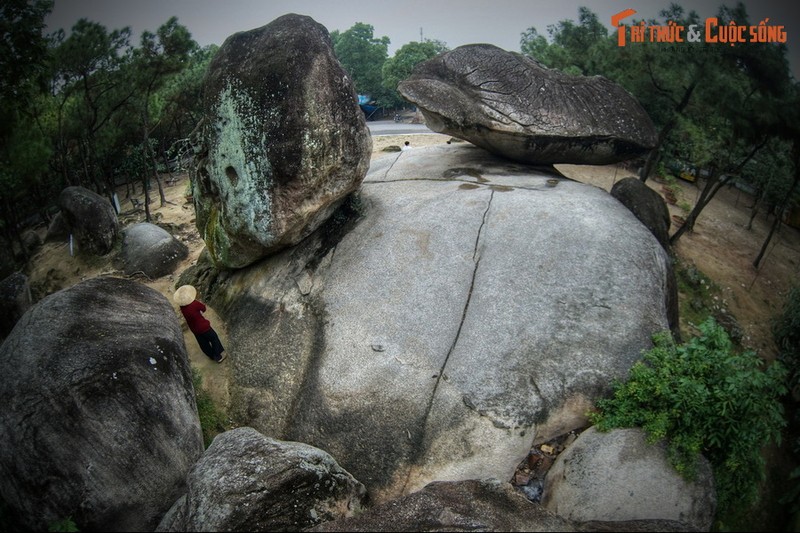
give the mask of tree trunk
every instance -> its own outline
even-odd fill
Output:
[[[712,166],[711,173],[697,202],[687,218],[686,222],[679,228],[677,232],[670,237],[670,243],[673,247],[682,235],[687,231],[693,231],[693,227],[696,220],[700,213],[722,187],[731,182],[734,176],[739,173],[742,169],[767,142],[766,136],[762,142],[754,146],[748,155],[734,167],[729,171],[730,173],[720,180],[723,173]]]
[[[763,244],[759,253],[753,262],[753,266],[758,269],[765,254],[768,246],[774,234],[780,225],[787,206],[791,201],[792,196],[798,183],[800,180],[800,172],[796,168],[794,179],[791,187],[783,202],[775,215],[775,219],[769,232]],[[796,159],[794,163],[798,163]]]
[[[645,183],[660,160],[660,154],[662,145],[673,128],[675,124],[675,120],[673,119],[668,122],[661,130],[658,135],[656,145],[648,154],[645,164],[640,172],[640,180]]]
[[[146,138],[147,143],[146,148],[147,157],[149,158],[153,173],[154,178],[157,184],[159,194],[160,198],[160,207],[164,207],[166,203],[165,195],[158,171],[156,158],[154,153],[151,149],[149,145],[149,140],[150,139]]]
[[[751,209],[751,213],[746,228],[748,230],[752,230],[752,225],[754,220],[758,213],[758,209],[760,206],[761,201],[763,197],[763,192],[757,196],[755,201]]]
[[[144,195],[145,218],[146,222],[151,222],[150,207],[149,209],[150,199],[148,187],[148,179],[146,171],[143,175],[142,180]]]

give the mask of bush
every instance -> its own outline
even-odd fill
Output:
[[[646,431],[650,444],[665,439],[670,461],[685,478],[690,479],[695,475],[699,454],[703,454],[711,463],[714,473],[718,502],[718,515],[725,515],[741,506],[749,506],[757,502],[760,482],[765,478],[765,463],[760,450],[771,440],[778,442],[785,423],[780,397],[785,393],[785,368],[778,362],[763,369],[764,362],[753,352],[735,352],[725,330],[710,318],[699,326],[700,335],[681,345],[676,345],[667,331],[654,337],[654,348],[632,367],[627,382],[615,382],[613,397],[597,401],[597,411],[589,414],[591,420],[601,432],[618,427],[641,427]]]

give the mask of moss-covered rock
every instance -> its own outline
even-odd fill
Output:
[[[303,239],[329,216],[344,197],[358,188],[369,166],[371,139],[350,78],[336,59],[327,30],[308,16],[284,15],[264,27],[231,36],[225,41],[211,65],[205,81],[204,116],[197,134],[197,170],[193,178],[194,201],[197,212],[197,225],[215,264],[225,268],[240,268]]]

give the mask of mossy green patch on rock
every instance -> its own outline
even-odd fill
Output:
[[[215,263],[225,268],[240,268],[301,241],[322,224],[341,200],[359,187],[369,165],[371,140],[350,79],[335,57],[327,30],[309,17],[286,15],[261,28],[235,34],[227,39],[210,65],[204,84],[203,118],[195,184],[198,227],[205,239]]]
[[[263,110],[244,89],[235,89],[231,84],[220,94],[213,125],[215,145],[211,146],[209,154],[209,168],[212,179],[219,188],[219,197],[226,205],[228,211],[237,213],[236,217],[228,217],[224,226],[232,231],[244,231],[266,245],[272,237],[269,227],[272,219],[269,193],[272,179],[272,169],[267,154],[269,141],[261,123],[266,120],[277,120],[277,111],[273,109]]]

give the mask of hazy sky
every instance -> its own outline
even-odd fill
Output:
[[[613,14],[629,8],[637,11],[633,18],[655,18],[660,10],[669,5],[669,0],[415,0],[299,0],[293,1],[271,0],[56,0],[53,12],[47,20],[49,32],[61,28],[68,30],[79,18],[86,18],[113,29],[131,26],[136,44],[143,30],[154,31],[172,15],[177,16],[180,23],[187,27],[196,41],[202,45],[221,44],[230,34],[259,27],[286,13],[309,15],[329,29],[344,31],[357,22],[372,24],[375,37],[390,37],[389,55],[408,41],[420,41],[420,37],[442,40],[451,48],[470,43],[489,43],[511,51],[519,51],[520,34],[532,26],[545,36],[547,26],[563,19],[576,20],[579,6],[586,5],[611,29],[610,19]],[[759,0],[745,2],[753,25],[768,17],[770,23],[786,26],[791,63],[796,77],[800,78],[800,20],[793,1]],[[703,18],[714,16],[721,3],[734,4],[721,0],[687,0],[676,2],[688,9],[694,9]]]

